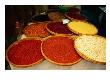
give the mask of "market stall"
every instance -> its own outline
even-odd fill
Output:
[[[10,44],[9,45],[6,50],[6,59],[8,62],[11,69],[14,70],[18,69],[19,70],[31,70],[29,69],[35,70],[39,69],[40,70],[50,70],[55,69],[59,70],[63,69],[70,70],[97,70],[102,70],[106,69],[106,33],[102,34],[102,33],[99,27],[99,23],[92,21],[84,14],[83,14],[86,10],[87,9],[84,10],[80,9],[84,7],[80,6],[46,6],[46,10],[43,5],[43,8],[39,8],[38,10],[35,6],[36,11],[40,10],[39,14],[37,13],[31,16],[29,21],[25,24],[21,21],[17,20],[15,24],[16,26],[16,40],[14,41]],[[105,27],[102,29],[104,30],[107,28]]]

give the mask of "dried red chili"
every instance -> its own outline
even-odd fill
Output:
[[[61,22],[51,22],[53,23],[48,23],[47,25],[47,29],[51,32],[61,34],[72,34],[72,32],[68,29],[67,25],[66,25]]]
[[[49,38],[47,40],[43,41],[42,46],[41,45],[42,49],[42,50],[44,57],[48,60],[50,60],[50,62],[53,62],[60,65],[70,65],[75,63],[79,61],[80,59],[80,57],[77,53],[74,48],[74,44],[73,40],[67,37],[57,36]]]
[[[29,40],[22,40],[14,44],[8,49],[7,53],[7,57],[10,62],[16,65],[22,65],[23,66],[32,64],[37,62],[43,59],[45,57],[42,56],[41,49],[41,42],[43,41],[39,40],[36,40],[33,39]]]
[[[32,24],[25,27],[24,32],[25,35],[32,37],[45,37],[49,35],[48,30],[47,32],[46,27],[47,23],[35,23],[37,24]]]

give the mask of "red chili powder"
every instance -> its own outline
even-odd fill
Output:
[[[10,62],[14,63],[12,64],[21,65],[28,65],[36,62],[42,59],[43,57],[41,51],[41,42],[43,41],[37,40],[23,40],[19,42],[18,43],[13,45],[8,51],[7,56]]]
[[[68,29],[67,25],[66,25],[61,22],[51,22],[53,23],[49,23],[47,26],[47,28],[51,31],[55,33],[62,34],[72,34],[72,32]]]
[[[73,40],[72,40],[67,37],[58,36],[56,37],[52,37],[44,41],[42,45],[42,49],[45,56],[52,61],[56,62],[57,63],[61,63],[65,64],[69,63],[73,63],[79,60],[80,58],[80,57],[77,53],[74,48],[74,44]]]
[[[66,14],[67,16],[74,19],[80,20],[84,20],[87,19],[83,16],[79,14],[67,13]]]

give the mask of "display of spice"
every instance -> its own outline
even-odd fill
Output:
[[[62,65],[71,65],[77,63],[81,60],[81,58],[77,53],[74,48],[74,40],[64,35],[58,35],[54,36],[50,36],[45,39],[42,44],[41,49],[42,53],[46,60],[49,60],[47,61],[51,62],[55,64]]]
[[[24,67],[31,66],[40,62],[45,59],[44,58],[42,55],[41,50],[41,45],[42,41],[40,40],[34,39],[30,38],[32,39],[24,39],[17,41],[10,46],[7,51],[6,56],[7,60],[13,65],[17,66],[18,67]]]
[[[86,19],[86,17],[80,14],[75,14],[70,12],[66,12],[68,13],[65,13],[65,15],[68,19],[73,20],[81,20],[85,21]]]
[[[65,14],[65,16],[62,13],[58,12],[51,12],[48,14],[49,18],[53,21],[43,22],[39,22],[35,21],[31,23],[30,23],[25,27],[23,31],[25,33],[19,38],[17,38],[21,40],[19,40],[10,45],[6,52],[6,58],[10,64],[11,64],[18,67],[26,67],[31,66],[40,62],[44,60],[45,59],[50,62],[55,64],[62,65],[72,65],[78,63],[82,58],[86,60],[94,63],[98,63],[105,64],[106,62],[106,39],[103,37],[96,35],[94,35],[98,33],[98,30],[96,26],[86,21],[85,22],[86,18],[80,14],[80,10],[76,8],[73,7],[69,9],[70,10],[66,13]],[[18,30],[19,25],[18,21],[16,24]],[[69,19],[64,19],[66,15],[66,17]],[[20,32],[21,34],[21,29]],[[52,34],[54,35],[49,35]],[[63,18],[63,22],[62,20]]]
[[[52,34],[73,34],[73,32],[71,32],[68,28],[66,24],[63,24],[63,22],[50,22],[52,23],[48,23],[47,26],[47,30]]]
[[[75,40],[75,48],[79,55],[86,60],[87,60],[94,63],[98,63],[105,64],[106,62],[106,39],[105,38],[101,36],[98,36],[94,35],[96,36],[87,35],[83,35],[79,37]]]
[[[68,26],[70,30],[76,34],[83,35],[81,34],[94,35],[98,33],[98,29],[96,28],[97,27],[92,24],[84,21],[73,21],[69,23],[68,22]]]
[[[46,29],[46,27],[47,23],[43,22],[45,23],[42,22],[40,23],[36,23],[29,25],[24,28],[24,33],[26,36],[33,37],[45,37],[49,35],[49,33]]]
[[[49,14],[48,12],[48,16],[52,21],[61,22],[63,21],[61,20],[65,18],[65,17],[62,13],[58,12],[50,12]]]

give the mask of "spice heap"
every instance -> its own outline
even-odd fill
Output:
[[[86,20],[86,17],[80,14],[80,10],[78,8],[72,7],[71,7],[68,12],[65,13],[65,15],[68,19],[73,20]]]
[[[68,22],[68,26],[70,30],[76,34],[81,34],[82,35],[83,34],[94,35],[98,33],[98,29],[92,24],[87,22],[81,21],[73,21],[69,23]]]
[[[66,17],[71,20],[86,20],[86,19],[83,15],[79,14],[74,14],[69,12],[65,14]]]
[[[98,63],[105,64],[106,62],[106,42],[105,38],[104,38],[100,36],[95,36],[83,35],[79,37],[75,40],[75,48],[77,52],[78,52],[80,56],[84,58],[86,60],[90,61],[94,63]]]
[[[47,30],[52,34],[73,34],[68,28],[66,24],[64,24],[61,22],[50,22],[52,23],[48,23],[47,26]]]
[[[54,21],[58,22],[62,22],[63,21],[61,20],[65,18],[63,14],[59,12],[50,12],[48,15],[51,20]]]
[[[6,55],[9,62],[16,66],[21,67],[25,67],[30,66],[37,63],[41,62],[44,58],[42,55],[41,50],[41,45],[42,41],[41,40],[31,39],[24,39],[19,41],[18,41],[14,43],[9,47],[7,51],[7,55]]]
[[[46,29],[46,27],[47,23],[34,23],[36,24],[32,24],[25,27],[24,32],[25,35],[31,37],[45,37],[49,35],[49,33]]]
[[[60,35],[61,36],[57,35],[55,36],[51,36],[46,39],[45,38],[45,42],[44,40],[41,47],[42,49],[42,53],[45,58],[49,61],[56,64],[63,65],[71,65],[76,63],[80,61],[81,59],[81,58],[77,53],[74,48],[74,41],[71,39],[69,37]]]

